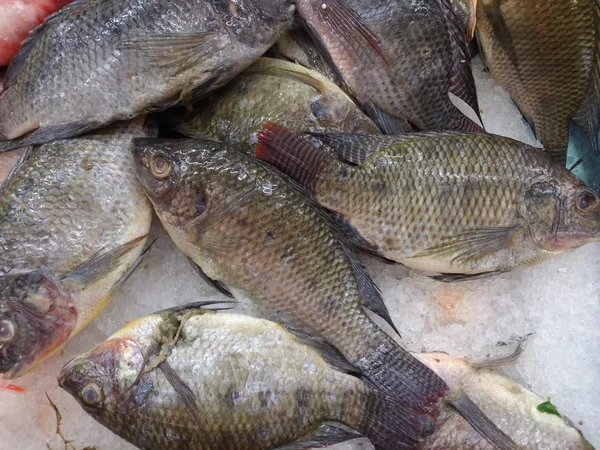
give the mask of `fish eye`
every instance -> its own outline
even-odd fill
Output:
[[[576,199],[575,204],[577,208],[582,212],[588,212],[596,206],[598,199],[595,193],[589,190],[583,190],[576,194]]]
[[[92,406],[100,406],[102,402],[103,398],[102,392],[99,386],[94,383],[90,383],[83,388],[81,392],[81,397],[86,404]]]
[[[14,336],[15,330],[14,326],[12,322],[8,320],[0,320],[0,343],[10,342]]]
[[[156,178],[163,179],[167,178],[171,174],[172,170],[172,166],[169,161],[167,161],[164,157],[160,156],[153,156],[150,160],[150,169],[152,173]]]

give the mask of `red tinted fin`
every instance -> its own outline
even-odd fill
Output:
[[[274,166],[307,188],[312,190],[322,171],[333,160],[326,153],[317,148],[310,142],[297,136],[288,129],[278,124],[271,122],[265,122],[258,136],[259,143],[255,149],[255,156],[260,159]]]
[[[28,390],[24,387],[12,384],[8,384],[4,386],[3,387],[3,388],[8,390],[12,390],[16,392],[23,393],[27,391]]]

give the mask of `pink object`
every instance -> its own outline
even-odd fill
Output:
[[[21,47],[22,41],[28,36],[29,32],[41,23],[49,15],[53,13],[72,1],[73,0],[0,0],[0,66],[7,66]]]

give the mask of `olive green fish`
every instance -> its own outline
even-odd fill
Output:
[[[37,144],[74,136],[118,120],[130,119],[144,112],[160,110],[181,103],[188,106],[209,92],[225,84],[262,55],[292,23],[294,8],[290,0],[144,0],[76,0],[49,18],[28,38],[8,69],[0,96],[0,152],[32,144]]]
[[[343,133],[313,134],[338,154],[340,161],[281,126],[269,122],[260,134],[256,154],[259,158],[271,163],[312,191],[321,205],[337,214],[342,225],[354,238],[357,245],[386,258],[422,271],[443,274],[440,278],[449,281],[477,275],[502,272],[537,263],[590,242],[600,241],[600,202],[597,195],[574,175],[553,163],[544,152],[508,138],[482,134],[468,134],[453,132],[410,134],[398,136],[368,136]]]
[[[298,328],[330,342],[367,378],[386,393],[394,396],[405,413],[401,448],[417,448],[427,429],[434,425],[439,409],[451,403],[486,436],[504,448],[512,448],[510,441],[497,430],[468,398],[459,392],[449,392],[444,382],[408,353],[370,319],[362,307],[371,309],[392,324],[378,289],[356,257],[344,244],[322,212],[281,176],[246,154],[214,141],[135,139],[132,144],[137,174],[165,228],[180,250],[195,262],[207,277],[226,289],[253,314]]]
[[[265,320],[237,314],[219,313],[195,307],[181,310],[160,312],[132,322],[89,352],[76,358],[64,367],[59,377],[59,384],[76,398],[83,408],[103,425],[141,449],[257,450],[279,448],[292,443],[299,449],[317,448],[356,438],[360,435],[333,427],[320,427],[325,421],[342,423],[370,437],[379,449],[399,450],[397,435],[403,433],[396,428],[402,412],[395,402],[372,385],[349,373],[354,370],[334,348],[305,334]]]
[[[514,440],[518,448],[524,450],[594,450],[593,446],[589,443],[571,421],[555,409],[547,399],[543,399],[519,384],[491,370],[495,367],[513,363],[519,355],[518,351],[509,357],[480,363],[473,363],[465,359],[454,358],[444,353],[430,353],[414,354],[417,358],[437,373],[453,388],[463,390],[481,406],[486,415],[503,431]],[[487,442],[455,412],[446,409],[438,420],[438,427],[427,439],[423,449],[430,450],[460,449],[465,450],[494,450],[494,447]]]
[[[546,151],[557,161],[564,165],[569,135],[569,123],[573,118],[584,128],[596,150],[598,146],[597,136],[600,125],[600,6],[596,0],[480,0],[477,4],[477,30],[486,65],[499,84],[506,89],[529,122]]]
[[[317,41],[328,62],[336,71],[347,90],[388,135],[415,130],[482,130],[479,126],[464,115],[451,101],[449,92],[461,98],[479,115],[479,109],[464,25],[456,15],[449,0],[295,0],[297,10],[308,30]]]
[[[293,63],[271,58],[261,58],[224,88],[210,96],[207,102],[194,108],[193,112],[177,111],[168,111],[163,114],[164,121],[173,129],[187,136],[218,140],[244,151],[253,150],[261,124],[266,120],[273,120],[282,123],[296,131],[342,131],[378,134],[379,129],[353,102],[345,93],[332,82],[320,74]]]
[[[144,133],[127,134],[128,124],[110,136],[104,135],[60,141],[28,149],[0,190],[0,374],[7,379],[18,377],[55,352],[99,314],[109,302],[116,287],[140,257],[151,223],[151,207],[135,178],[128,149],[132,137]]]

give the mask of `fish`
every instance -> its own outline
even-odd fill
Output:
[[[369,437],[382,449],[397,450],[398,417],[404,412],[396,407],[393,399],[353,373],[353,367],[331,346],[306,334],[263,319],[193,306],[160,312],[133,321],[90,351],[73,359],[61,371],[58,378],[60,386],[72,395],[88,414],[115,433],[142,449],[178,449],[185,448],[255,450],[269,449],[293,443],[300,448],[318,448],[356,438],[362,435],[332,426],[323,426],[324,422],[341,423]]]
[[[313,41],[308,33],[302,27],[293,27],[289,31],[283,34],[276,43],[273,48],[273,52],[280,58],[297,63],[305,67],[319,72],[338,85],[343,84],[339,78],[334,68],[330,66],[327,60],[322,54],[318,46]]]
[[[168,0],[76,0],[49,18],[28,38],[8,69],[0,97],[0,152],[20,147],[76,136],[118,120],[127,120],[143,113],[158,111],[179,104],[189,107],[208,93],[224,85],[263,54],[292,23],[294,10],[291,0],[240,0],[235,2],[206,0],[196,0],[174,3]]]
[[[471,60],[463,25],[455,13],[449,0],[379,0],[368,2],[360,0],[296,0],[298,15],[330,64],[336,71],[347,90],[386,134],[397,134],[417,130],[424,131],[447,130],[480,131],[481,127],[462,113],[451,101],[450,93],[466,102],[478,116],[479,112],[475,85],[471,69]]]
[[[445,383],[406,351],[367,315],[364,308],[370,309],[394,327],[378,288],[323,212],[296,187],[273,170],[244,153],[221,143],[209,140],[136,138],[131,145],[136,173],[165,229],[179,249],[196,264],[204,276],[226,290],[253,315],[294,327],[329,342],[371,382],[396,400],[400,408],[407,413],[403,423],[403,448],[416,448],[427,430],[434,425],[440,409],[450,404],[461,412],[483,434],[502,448],[513,448],[509,439],[500,433],[468,398],[459,392],[450,392]]]
[[[23,149],[5,153],[0,155],[0,187],[8,176],[10,172],[14,166],[19,160],[24,150]]]
[[[21,47],[22,41],[27,37],[28,33],[41,23],[49,15],[55,12],[73,0],[8,0],[0,3],[0,66],[8,66]]]
[[[136,180],[128,149],[133,135],[116,131],[113,136],[100,135],[59,141],[27,149],[0,191],[0,374],[5,379],[14,379],[34,368],[61,348],[100,313],[110,301],[115,291],[133,269],[141,256],[150,227],[152,208]]]
[[[268,123],[263,126],[255,152],[258,158],[271,164],[295,180],[311,193],[319,204],[330,211],[357,247],[386,259],[426,273],[435,273],[434,277],[443,281],[459,281],[505,272],[537,263],[600,239],[600,202],[597,194],[570,172],[553,163],[545,152],[511,139],[492,135],[451,132],[418,133],[394,136],[368,136],[345,133],[315,133],[310,135],[333,150],[338,158],[334,158],[311,142],[277,124]]]
[[[477,2],[477,35],[487,68],[495,79],[509,94],[530,124],[537,138],[554,160],[565,165],[570,123],[573,119],[581,126],[588,136],[594,149],[598,150],[598,134],[600,119],[600,4],[595,0],[567,0],[548,2],[541,0],[486,0]]]
[[[538,449],[557,450],[593,450],[594,448],[568,418],[559,412],[549,400],[543,399],[514,381],[495,372],[493,368],[513,363],[519,352],[506,358],[475,363],[463,358],[456,358],[441,352],[414,354],[417,358],[437,373],[453,388],[463,390],[479,404],[486,415],[514,440],[519,449],[534,450]],[[423,448],[427,450],[440,450],[458,447],[462,450],[494,450],[493,446],[486,442],[455,412],[447,409],[438,420],[438,427],[426,440]]]
[[[337,131],[360,132],[371,134],[380,134],[379,129],[353,102],[341,89],[319,73],[289,62],[272,58],[261,58],[224,88],[211,95],[206,103],[197,106],[191,113],[181,108],[179,112],[170,110],[164,113],[164,122],[172,129],[190,137],[218,140],[243,151],[253,151],[261,124],[266,120],[274,120],[285,124],[296,131]]]

